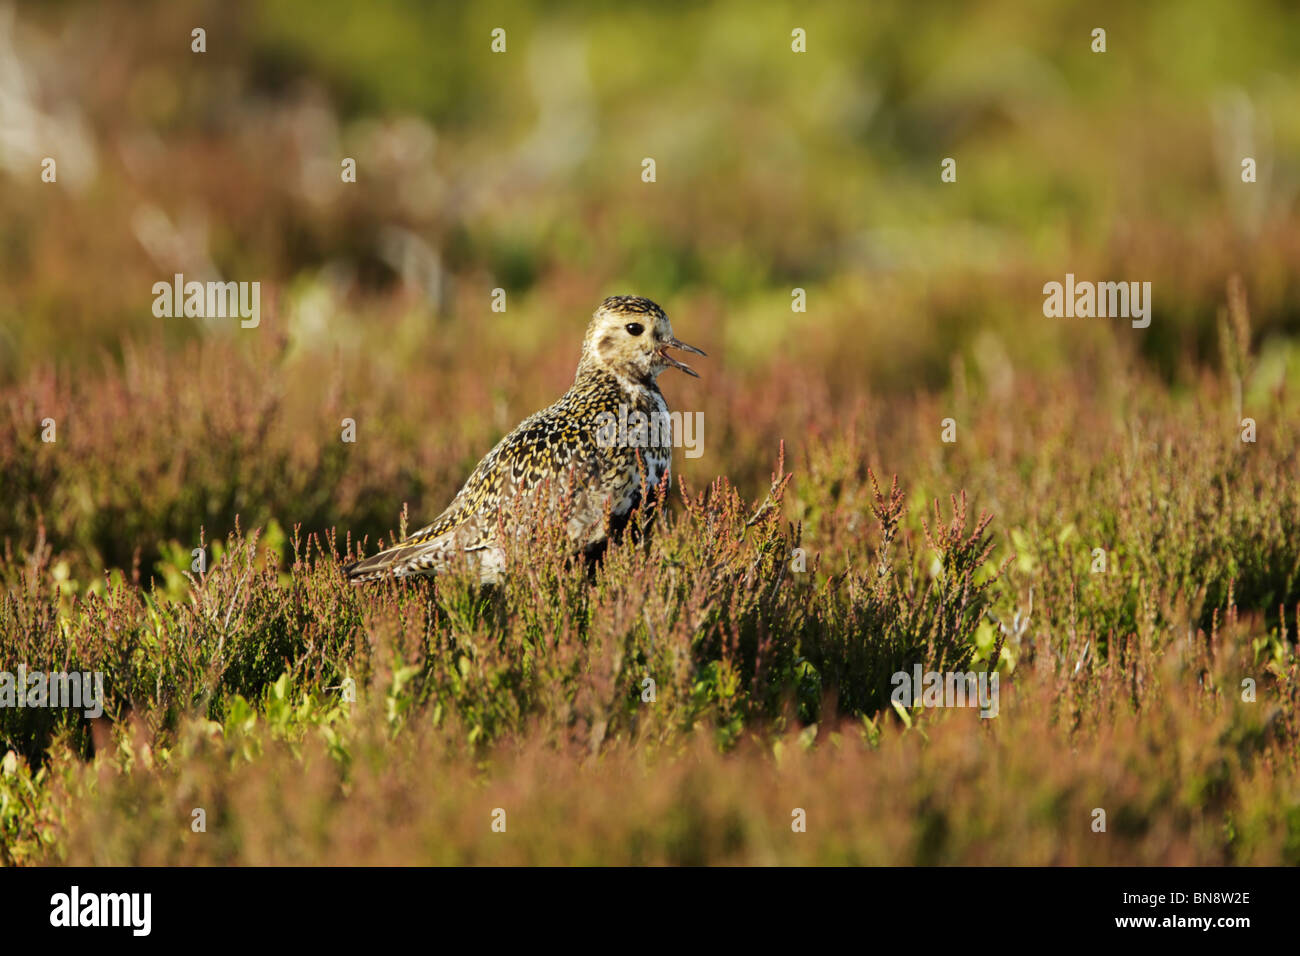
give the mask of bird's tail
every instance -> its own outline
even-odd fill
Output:
[[[399,545],[353,563],[344,567],[344,573],[350,582],[358,584],[379,580],[392,576],[401,576],[404,572],[404,564],[413,549]]]
[[[429,529],[424,529],[385,550],[346,566],[343,570],[349,581],[359,584],[391,577],[436,574],[443,568],[450,549],[454,547],[453,532],[433,532]]]

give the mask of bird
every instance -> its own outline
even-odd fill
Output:
[[[593,558],[624,529],[644,495],[660,494],[670,481],[672,421],[657,378],[670,367],[699,378],[697,371],[668,353],[670,349],[706,356],[702,350],[677,340],[665,310],[648,298],[617,294],[605,299],[593,314],[586,331],[573,383],[556,403],[526,418],[481,460],[446,509],[431,522],[390,547],[343,568],[349,581],[358,584],[385,579],[437,575],[463,559],[475,564],[482,584],[497,584],[508,572],[510,538],[527,533],[533,522],[563,519],[572,549]]]

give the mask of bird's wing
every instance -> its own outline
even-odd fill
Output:
[[[482,460],[448,507],[432,522],[394,545],[345,568],[348,578],[356,582],[370,581],[395,573],[402,574],[413,570],[438,569],[457,551],[471,550],[482,544],[489,530],[486,523],[480,520],[480,507],[493,483],[495,457],[500,449],[500,445]]]
[[[357,583],[372,580],[394,573],[408,573],[439,568],[457,552],[470,552],[490,546],[495,538],[497,508],[507,496],[530,488],[547,470],[547,450],[562,447],[561,439],[571,437],[558,433],[569,427],[552,407],[527,418],[489,452],[476,467],[448,507],[432,522],[391,547],[344,568],[348,577]]]

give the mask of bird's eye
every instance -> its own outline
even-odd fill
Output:
[[[633,336],[640,336],[644,331],[643,325],[634,322],[626,324],[625,328],[628,333]]]

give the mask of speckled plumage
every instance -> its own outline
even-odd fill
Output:
[[[652,490],[668,479],[671,457],[671,432],[650,448],[610,438],[609,421],[637,412],[667,416],[667,408],[656,377],[669,366],[696,373],[665,353],[669,347],[705,354],[676,340],[665,312],[648,299],[628,295],[607,298],[592,316],[572,387],[555,404],[526,418],[482,459],[448,507],[433,521],[394,546],[346,568],[347,577],[358,583],[387,577],[437,573],[463,557],[477,562],[481,580],[495,582],[506,568],[508,549],[501,537],[525,531],[520,515],[538,521],[564,513],[569,538],[576,551],[600,546],[611,532],[618,530],[641,499],[642,474]]]

